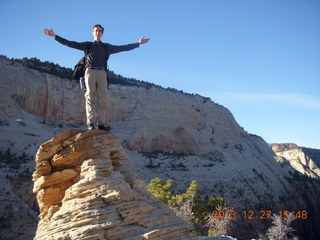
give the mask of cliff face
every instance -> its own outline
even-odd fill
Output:
[[[320,150],[316,149],[311,149],[300,147],[295,144],[270,144],[270,146],[277,156],[284,158],[284,160],[279,159],[279,161],[288,161],[291,166],[302,174],[307,176],[311,178],[320,178]]]
[[[114,85],[110,85],[110,90],[108,94],[108,120],[112,123],[126,123],[125,131],[122,135],[122,141],[126,142],[128,148],[135,151],[146,152],[160,151],[186,154],[198,152],[207,153],[211,151],[210,145],[240,144],[239,139],[250,137],[238,125],[229,111],[225,108],[199,96],[193,96],[154,87],[149,88]],[[78,124],[85,123],[84,91],[80,91],[77,82],[59,78],[49,74],[39,72],[35,70],[23,67],[18,63],[12,62],[4,58],[0,58],[0,70],[2,74],[0,82],[3,87],[3,97],[13,106],[17,103],[20,108],[29,113],[51,119],[65,120]],[[3,119],[8,116],[20,118],[19,109],[3,105]]]
[[[75,83],[65,79],[63,80],[50,74],[40,73],[39,71],[24,67],[20,64],[12,61],[10,61],[3,57],[0,57],[0,71],[2,75],[0,81],[2,87],[1,92],[1,96],[3,100],[6,99],[6,101],[2,101],[2,117],[8,116],[15,117],[20,113],[16,108],[12,108],[4,104],[6,102],[13,99],[21,108],[30,113],[45,117],[47,118],[60,119],[77,122],[84,122],[85,111],[84,110],[83,92],[74,88]]]
[[[147,191],[144,183],[136,173],[133,167],[128,161],[123,149],[114,136],[100,130],[87,131],[75,130],[69,130],[55,137],[41,146],[37,154],[36,163],[36,169],[33,175],[34,185],[34,191],[37,195],[40,211],[40,219],[35,239],[101,239],[197,239],[190,231],[190,227],[180,219],[165,205],[156,199]]]
[[[317,197],[320,193],[318,178],[317,161],[311,158],[317,165],[308,160],[301,160],[299,165],[291,164],[291,160],[276,155],[264,140],[260,137],[246,133],[237,123],[230,112],[222,106],[214,103],[207,98],[170,91],[159,87],[140,87],[116,85],[110,85],[108,117],[112,127],[112,132],[126,151],[130,162],[136,166],[137,172],[146,183],[156,177],[174,179],[174,192],[184,191],[193,179],[199,184],[199,193],[203,198],[213,195],[224,198],[228,205],[239,212],[252,210],[257,213],[270,209],[275,213],[281,209],[290,211],[307,210],[316,213],[320,208]],[[72,128],[85,128],[79,124],[85,123],[84,93],[80,91],[77,83],[24,67],[5,58],[0,58],[0,84],[1,88],[0,115],[1,151],[11,149],[12,153],[19,155],[23,153],[34,156],[39,146],[58,134]],[[17,177],[25,169],[33,169],[33,161],[22,164],[14,174],[7,168],[1,168],[4,175],[8,173],[13,180],[2,178],[8,186],[12,185],[15,190],[11,194],[17,194],[19,198],[23,198],[21,180]],[[315,213],[309,219],[304,230],[314,231],[320,220]],[[69,182],[76,185],[80,182],[77,176]],[[302,178],[298,173],[301,165],[305,170]],[[25,187],[29,192],[30,199],[32,197],[30,187]],[[48,170],[51,166],[47,165],[42,168]],[[81,173],[79,164],[76,172]],[[32,185],[28,179],[27,186]]]
[[[267,198],[276,203],[279,197],[288,194],[289,184],[284,178],[289,177],[288,172],[280,167],[274,157],[274,153],[262,139],[248,134],[237,124],[232,115],[227,109],[206,98],[184,94],[154,87],[148,88],[142,88],[118,85],[110,85],[108,117],[113,129],[113,133],[120,139],[122,145],[129,150],[128,154],[133,156],[133,160],[139,168],[139,172],[147,182],[156,176],[167,178],[174,178],[179,176],[177,189],[185,188],[194,178],[199,182],[203,195],[216,194],[228,199],[231,205],[259,204]],[[3,106],[3,121],[14,118],[20,118],[27,122],[29,115],[68,121],[76,124],[83,123],[85,118],[84,105],[84,93],[80,91],[77,83],[62,79],[24,67],[18,64],[5,59],[1,59],[0,72],[6,72],[0,76],[0,82],[6,89],[4,96],[8,104]],[[234,190],[240,188],[245,197],[236,200]],[[238,181],[229,181],[230,178],[238,179]],[[239,183],[248,182],[250,186]],[[154,169],[153,165],[162,166]],[[150,158],[149,153],[156,154]],[[259,179],[265,181],[262,185]],[[168,161],[161,161],[162,157]],[[149,164],[151,168],[145,167]]]

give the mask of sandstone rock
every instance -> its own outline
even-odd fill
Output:
[[[234,144],[239,136],[249,137],[235,121],[231,113],[224,107],[197,95],[195,96],[170,91],[159,87],[139,88],[132,86],[111,85],[108,94],[108,101],[107,120],[112,123],[119,123],[126,122],[126,128],[130,129],[130,135],[126,132],[119,137],[127,146],[131,150],[142,152],[149,152],[158,151],[187,154],[196,152],[205,153],[209,151],[207,146],[212,144],[213,138],[217,145],[222,145],[226,143]],[[10,100],[10,109],[5,103],[0,109],[3,108],[3,118],[22,118],[21,109],[29,113],[51,119],[59,119],[81,124],[86,122],[84,99],[84,93],[78,91],[77,82],[59,78],[54,76],[21,66],[21,64],[13,62],[5,58],[0,58],[0,73],[7,72],[11,74],[0,74],[0,85],[5,88],[5,96],[6,101]],[[46,151],[44,155],[51,153]]]
[[[196,236],[192,234],[190,226],[174,215],[170,209],[146,191],[145,185],[135,172],[134,168],[127,160],[126,154],[116,138],[109,133],[99,130],[86,131],[70,130],[55,137],[41,146],[37,154],[37,166],[33,176],[34,184],[34,191],[37,195],[40,211],[40,219],[34,240],[67,239],[178,239],[196,239]],[[42,162],[47,162],[48,171],[43,171]]]
[[[111,123],[113,132],[126,150],[130,160],[136,165],[139,175],[147,182],[156,177],[175,180],[173,190],[178,193],[184,191],[193,179],[199,183],[199,194],[204,198],[213,195],[224,198],[228,205],[240,211],[253,210],[257,212],[272,208],[273,212],[283,209],[291,211],[306,210],[310,212],[319,212],[318,198],[320,190],[317,178],[311,178],[298,174],[296,167],[312,176],[316,173],[315,169],[320,163],[312,156],[313,163],[300,157],[297,165],[291,165],[287,159],[276,155],[261,137],[246,133],[237,123],[228,109],[203,97],[169,90],[158,87],[142,87],[120,85],[111,85],[108,95],[109,101],[108,119]],[[84,99],[83,92],[78,91],[76,82],[58,78],[23,66],[4,57],[0,57],[0,84],[1,88],[0,105],[0,134],[1,150],[6,151],[9,147],[14,154],[25,152],[34,156],[40,144],[68,129],[78,127],[85,122]],[[49,176],[54,172],[64,171],[65,167],[81,174],[81,165],[76,162],[76,158],[81,162],[91,159],[91,155],[101,154],[99,158],[111,159],[113,168],[118,171],[136,192],[144,188],[144,182],[134,173],[133,168],[120,148],[115,138],[95,134],[94,138],[99,140],[91,142],[94,147],[81,151],[83,143],[75,138],[80,137],[87,141],[91,141],[90,132],[85,133],[78,130],[71,130],[68,137],[49,143],[39,154],[37,161],[37,171],[33,176],[35,180],[43,176]],[[70,180],[68,184],[49,187],[46,191],[56,192],[59,197],[53,201],[53,205],[41,214],[49,218],[60,209],[62,200],[68,188],[78,182],[82,175]],[[319,227],[320,217],[314,213],[305,224],[305,233],[317,232],[320,237]],[[115,192],[111,192],[107,201],[117,199]],[[40,196],[47,201],[44,188]],[[32,191],[29,189],[28,198],[33,198]],[[30,161],[29,169],[33,168],[34,161]],[[100,142],[106,141],[102,147]],[[16,119],[22,119],[17,123]]]
[[[316,152],[318,153],[314,155],[310,154],[311,149],[307,150],[304,148],[300,147],[295,144],[289,143],[285,144],[270,144],[270,146],[275,153],[280,157],[284,158],[285,160],[278,159],[282,162],[287,162],[295,169],[301,173],[309,177],[314,178],[319,178],[320,176],[320,170],[319,166],[320,160],[320,150],[315,150],[312,152]]]

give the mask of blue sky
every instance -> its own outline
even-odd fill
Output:
[[[94,24],[102,24],[106,29],[102,40],[117,45],[135,42],[143,35],[151,38],[150,42],[133,51],[114,55],[109,60],[110,69],[121,75],[192,93],[196,93],[210,98],[215,102],[227,107],[233,114],[238,123],[248,132],[261,136],[269,143],[293,142],[301,146],[320,148],[320,1],[316,0],[150,0],[122,0],[89,1],[57,0],[53,1],[41,0],[0,0],[0,27],[2,31],[0,42],[0,53],[10,58],[36,57],[42,60],[54,62],[66,67],[73,67],[83,53],[61,45],[42,33],[43,27],[52,27],[57,34],[70,40],[79,41],[92,40],[91,29]]]

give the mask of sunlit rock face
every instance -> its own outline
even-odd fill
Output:
[[[147,182],[156,177],[167,179],[174,179],[173,192],[184,192],[192,180],[196,180],[199,187],[199,195],[204,198],[214,195],[223,198],[229,206],[240,212],[248,210],[260,211],[270,209],[276,212],[283,209],[291,211],[307,210],[308,212],[317,213],[320,208],[318,198],[320,192],[319,177],[319,153],[301,148],[304,153],[295,151],[271,149],[261,137],[248,133],[237,123],[229,110],[207,98],[146,84],[139,86],[135,84],[124,85],[118,84],[110,84],[108,94],[107,120],[111,125],[113,134],[127,153],[129,160],[136,168],[139,175]],[[0,148],[4,152],[10,149],[13,154],[27,154],[34,157],[40,144],[71,128],[84,129],[85,117],[84,92],[79,89],[78,82],[63,79],[25,67],[0,55],[0,85],[1,89],[0,102]],[[34,209],[35,198],[32,192],[32,181],[20,177],[24,171],[24,177],[33,172],[34,162],[31,156],[27,166],[19,163],[15,174],[9,168],[0,168],[2,174],[1,181],[6,188],[1,195],[6,202],[0,206],[0,212],[8,212],[5,206],[12,205],[11,199],[16,199],[23,208],[30,206]],[[85,152],[73,153],[65,158],[57,154],[51,162],[61,164],[57,173],[49,178],[42,178],[35,186],[42,186],[42,181],[46,180],[55,182],[58,175],[68,183],[59,189],[53,188],[59,197],[53,201],[52,206],[44,216],[53,216],[66,193],[68,185],[72,186],[80,181],[81,164],[75,168],[68,165],[79,161],[75,159],[89,159],[91,148]],[[318,226],[320,221],[320,214],[310,214],[308,221],[304,221],[304,233],[320,235]],[[43,161],[39,167],[39,179],[48,173],[52,167],[49,162]],[[34,228],[26,226],[23,230],[19,230],[15,236],[19,236],[29,230],[28,236],[34,234]],[[14,213],[16,208],[12,207],[11,222],[18,223],[18,215]],[[30,220],[35,226],[37,222],[32,213]],[[53,146],[52,151],[58,150],[61,146]],[[45,201],[47,193],[41,196]],[[42,190],[35,189],[40,195]],[[0,234],[9,232],[4,229]],[[24,201],[29,204],[23,206]]]
[[[279,160],[280,162],[284,161],[289,163],[292,167],[304,175],[313,178],[320,178],[320,167],[319,169],[320,161],[320,150],[316,149],[311,149],[300,147],[295,144],[289,143],[285,144],[270,144],[270,146],[277,156],[281,157]],[[282,158],[285,160],[280,159]]]
[[[135,173],[135,169],[127,160],[127,156],[116,138],[109,133],[99,130],[86,131],[76,130],[69,130],[56,136],[51,140],[40,146],[36,159],[36,169],[33,175],[34,186],[33,190],[36,194],[40,210],[40,219],[35,239],[43,240],[54,239],[197,239],[192,233],[190,226],[177,217],[168,207],[156,199],[148,192],[142,179]]]

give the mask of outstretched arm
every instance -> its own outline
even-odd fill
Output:
[[[138,42],[140,45],[143,44],[147,43],[150,39],[150,38],[143,37],[141,38],[140,39]]]
[[[138,47],[139,47],[139,45],[147,43],[150,39],[151,38],[141,37],[138,42],[130,44],[117,46],[109,44],[106,44],[106,45],[108,48],[108,54],[112,54],[124,51],[129,51]]]
[[[53,29],[49,28],[44,28],[46,29],[43,29],[44,34],[55,38],[55,40],[62,44],[67,46],[73,48],[80,50],[87,50],[87,42],[83,42],[81,43],[73,41],[70,41],[63,38],[59,36],[54,33]]]
[[[54,29],[48,28],[50,29],[46,28],[44,29],[43,30],[44,34],[52,37],[56,37],[56,35],[53,30]]]

